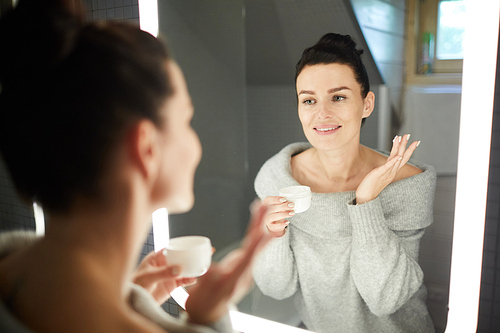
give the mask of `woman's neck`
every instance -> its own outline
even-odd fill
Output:
[[[105,272],[105,276],[114,281],[116,286],[124,287],[137,263],[142,246],[150,227],[151,216],[149,212],[150,208],[146,203],[139,199],[140,195],[137,191],[129,191],[125,190],[104,204],[88,202],[82,199],[69,214],[57,215],[50,219],[44,242],[48,249],[52,250],[56,253],[63,253],[67,256],[76,258],[75,264],[81,263],[87,265],[96,272]]]
[[[299,183],[310,186],[314,192],[337,192],[355,190],[364,177],[371,169],[368,165],[367,152],[367,148],[359,144],[355,147],[343,148],[329,151],[312,148],[292,158],[292,175]]]

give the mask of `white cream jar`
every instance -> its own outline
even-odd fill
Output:
[[[283,188],[279,191],[279,196],[285,197],[289,201],[294,203],[295,205],[294,209],[295,213],[299,213],[304,212],[310,208],[311,202],[311,197],[312,195],[310,187],[306,186],[291,186]]]
[[[170,239],[169,242],[164,251],[168,265],[178,265],[181,267],[181,271],[180,275],[184,277],[198,277],[206,273],[211,264],[213,250],[210,239],[203,236],[184,236]]]

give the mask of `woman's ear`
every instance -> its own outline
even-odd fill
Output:
[[[374,105],[375,97],[374,93],[371,91],[370,90],[364,100],[364,107],[363,114],[363,118],[365,118],[369,117],[374,109]]]
[[[151,180],[156,178],[158,174],[161,160],[161,151],[159,142],[160,138],[158,130],[155,124],[149,120],[144,119],[137,122],[131,129],[129,139],[129,152],[132,162],[145,179]]]

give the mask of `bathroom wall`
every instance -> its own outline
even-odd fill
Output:
[[[196,202],[193,210],[185,214],[169,216],[171,237],[189,234],[201,234],[210,237],[215,248],[220,249],[241,238],[245,231],[249,213],[249,205],[253,196],[252,190],[245,187],[248,175],[246,109],[244,35],[244,23],[242,1],[166,1],[158,1],[160,38],[166,38],[175,59],[183,70],[191,95],[195,111],[192,125],[198,134],[203,147],[203,157],[196,173],[195,184],[195,192]]]
[[[389,90],[390,101],[393,112],[397,114],[401,112],[403,88],[403,83],[405,67],[404,59],[405,31],[405,0],[350,0],[353,9],[361,30],[376,64],[385,83]]]

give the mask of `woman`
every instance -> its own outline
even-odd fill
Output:
[[[413,142],[406,148],[410,135],[396,136],[389,157],[360,144],[360,130],[363,119],[370,115],[374,107],[374,94],[370,91],[368,78],[354,41],[348,36],[327,33],[313,46],[306,49],[296,67],[296,85],[298,100],[298,114],[309,143],[297,143],[287,146],[263,165],[255,180],[256,193],[270,206],[265,223],[274,239],[258,258],[254,270],[254,279],[264,294],[281,300],[293,295],[301,317],[307,328],[317,332],[434,332],[432,321],[425,306],[426,290],[423,284],[423,273],[417,262],[419,243],[425,228],[432,223],[432,209],[436,175],[432,167],[420,163],[406,164],[420,142]],[[313,192],[311,208],[305,212],[295,215],[293,205],[278,195],[280,188],[298,184],[309,186]]]
[[[255,208],[253,222],[242,246],[221,262],[215,265],[191,288],[186,307],[187,315],[178,321],[165,314],[155,301],[163,302],[174,287],[194,281],[183,278],[179,267],[170,267],[161,254],[148,256],[138,271],[134,272],[141,248],[149,230],[152,211],[165,206],[172,213],[187,212],[194,204],[193,183],[195,170],[201,157],[201,147],[196,134],[190,125],[193,109],[182,73],[161,42],[134,26],[116,22],[84,23],[80,4],[74,1],[52,0],[20,0],[16,8],[0,20],[0,42],[4,51],[0,56],[0,149],[20,194],[30,202],[35,201],[42,205],[48,218],[46,236],[40,239],[23,232],[4,234],[0,236],[0,332],[232,332],[227,310],[233,298],[245,291],[251,281],[250,266],[254,256],[269,240],[262,223],[265,206]],[[151,292],[131,283],[133,278]]]

